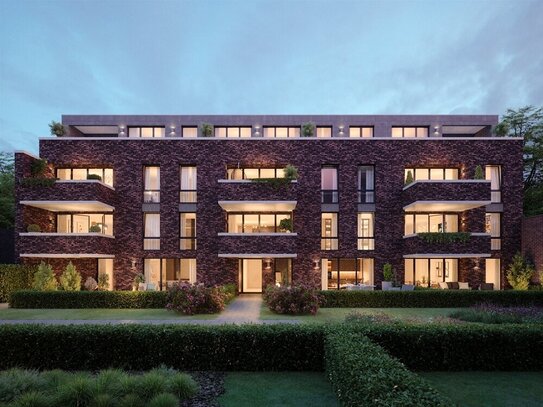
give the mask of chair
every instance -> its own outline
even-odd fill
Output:
[[[449,289],[458,290],[459,288],[459,283],[457,282],[447,282],[447,285]]]
[[[415,286],[410,284],[402,284],[401,291],[414,291]]]
[[[470,290],[469,283],[465,282],[460,282],[458,283],[459,285],[459,289],[462,290]]]
[[[147,291],[156,291],[156,285],[153,283],[148,283],[147,286]]]
[[[445,282],[439,282],[439,287],[442,289],[449,289],[449,287],[447,283]]]

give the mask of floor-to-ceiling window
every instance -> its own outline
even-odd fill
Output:
[[[359,212],[358,215],[358,250],[374,250],[375,246],[374,231],[374,212]]]
[[[144,213],[144,250],[160,250],[160,213]]]
[[[502,201],[501,197],[501,193],[502,175],[501,166],[497,165],[487,165],[485,168],[485,176],[486,180],[491,180],[491,203],[499,203]]]
[[[177,282],[181,282],[196,283],[196,258],[184,258],[180,259],[168,258],[146,258],[144,261],[144,272],[145,280],[148,289],[165,290],[173,284]]]
[[[338,213],[321,213],[321,250],[338,250]]]
[[[113,235],[113,214],[93,213],[89,214],[79,213],[77,214],[57,214],[57,233],[100,233],[111,236]]]
[[[417,259],[405,259],[404,264],[404,284],[413,284],[417,286],[439,288],[439,282],[458,282],[458,259],[444,258],[419,258]]]
[[[501,250],[501,213],[495,212],[497,213],[486,213],[486,219],[485,217],[486,222],[485,227],[486,233],[489,233],[491,236],[491,250]]]
[[[344,289],[349,286],[354,285],[373,285],[374,277],[374,263],[373,258],[327,258],[322,260],[323,266],[323,279],[328,283],[323,287],[330,290],[337,289]]]
[[[374,179],[375,173],[375,169],[373,165],[358,166],[358,203],[374,203],[375,201]]]
[[[180,203],[197,203],[197,166],[180,166]]]
[[[144,166],[144,188],[143,199],[144,203],[160,203],[160,166]]]
[[[417,233],[436,232],[458,232],[459,218],[457,213],[405,213],[404,235],[409,235]]]
[[[338,203],[338,170],[337,166],[323,166],[321,169],[321,202],[325,204],[334,203]]]

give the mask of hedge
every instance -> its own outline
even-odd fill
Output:
[[[343,406],[448,406],[452,405],[451,401],[441,395],[433,389],[419,376],[409,371],[401,362],[387,354],[385,350],[364,336],[358,335],[347,329],[341,329],[326,335],[325,346],[326,373],[331,382],[337,396]]]
[[[229,325],[213,326],[179,325],[73,325],[56,326],[33,324],[21,325],[4,325],[0,327],[0,370],[12,367],[45,369],[92,370],[114,367],[130,370],[146,370],[163,364],[180,370],[217,371],[319,371],[323,370],[323,329],[318,326],[304,325]]]
[[[13,308],[30,308],[34,309],[45,308],[55,308],[59,309],[78,308],[166,308],[167,291],[55,291],[51,291],[47,292],[39,291],[25,290],[12,293],[9,305]]]
[[[384,324],[352,323],[349,325],[353,331],[366,336],[381,346],[413,370],[420,371],[466,371],[470,370],[493,371],[543,371],[543,324],[512,324],[494,325],[472,324],[416,324],[394,323]]]
[[[321,291],[324,299],[321,307],[338,308],[360,307],[371,308],[434,308],[467,307],[482,303],[489,303],[506,306],[525,306],[536,305],[543,306],[543,291],[517,291],[513,290],[499,291],[453,290],[439,290],[394,291]]]
[[[0,302],[8,302],[11,294],[12,293],[17,290],[30,289],[32,285],[33,277],[36,271],[36,267],[34,266],[10,264],[0,264]]]

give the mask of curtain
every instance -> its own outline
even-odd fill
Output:
[[[145,185],[145,189],[148,190],[159,190],[160,188],[160,167],[145,167],[145,180],[144,178]]]
[[[196,167],[181,167],[181,190],[197,190],[197,178]]]
[[[366,198],[365,202],[368,203],[373,203],[374,201],[374,168],[372,167],[367,167],[366,172]]]
[[[160,215],[158,214],[145,214],[145,237],[160,237]]]
[[[196,259],[189,259],[189,282],[192,283],[196,283]]]

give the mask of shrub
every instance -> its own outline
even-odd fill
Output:
[[[145,277],[142,273],[135,275],[132,285],[134,289],[138,289],[140,283],[145,283]]]
[[[8,264],[0,264],[0,302],[5,302],[9,301],[11,293],[17,290],[29,289],[32,287],[32,283],[36,270],[35,266]]]
[[[96,174],[88,174],[87,176],[87,180],[95,180],[102,181],[102,177],[100,175]]]
[[[507,306],[525,306],[536,305],[543,306],[543,291],[516,291],[512,290],[500,291],[454,290],[423,289],[412,291],[349,291],[345,290],[337,291],[321,291],[323,300],[320,306],[334,308],[428,308],[468,307],[481,303],[488,303]]]
[[[96,281],[93,277],[87,277],[87,278],[84,284],[84,288],[89,291],[93,291],[97,289],[98,285]]]
[[[152,398],[148,404],[148,407],[178,407],[179,405],[179,400],[174,395],[167,393],[161,393]]]
[[[408,170],[405,181],[405,184],[406,186],[412,184],[414,181],[413,175],[411,170]]]
[[[213,135],[214,128],[212,124],[206,123],[202,123],[200,126],[200,133],[202,137],[212,137]]]
[[[167,293],[158,291],[144,291],[140,292],[126,291],[60,291],[50,292],[28,291],[16,291],[11,296],[10,306],[14,308],[31,308],[35,309],[46,308],[57,308],[61,309],[80,308],[165,308],[166,304]]]
[[[43,159],[36,159],[31,162],[31,164],[30,168],[32,177],[41,177],[44,175],[45,171],[47,168],[47,161]]]
[[[53,291],[57,290],[58,284],[51,266],[52,265],[46,264],[42,261],[38,267],[34,277],[32,288],[39,291]]]
[[[298,177],[298,169],[294,166],[290,164],[288,164],[284,169],[284,177],[290,180],[296,180]]]
[[[236,296],[237,291],[237,287],[236,284],[225,284],[222,288],[226,295],[226,299],[225,302],[228,303],[233,300]]]
[[[317,291],[313,287],[304,285],[290,285],[280,287],[272,286],[268,286],[264,294],[264,298],[270,310],[279,314],[291,314],[295,315],[304,314],[310,314],[315,315],[318,310],[321,298]]]
[[[37,233],[41,232],[41,227],[37,224],[29,224],[27,227],[27,232],[32,233]]]
[[[97,286],[98,290],[104,291],[109,289],[110,283],[110,278],[108,274],[104,273],[100,273],[98,276],[98,281]]]
[[[292,232],[293,228],[292,221],[292,219],[288,218],[283,218],[285,219],[281,219],[279,225],[279,229],[282,230]]]
[[[301,131],[303,137],[311,137],[314,135],[315,129],[315,124],[312,122],[307,122],[301,125]]]
[[[182,282],[178,282],[168,289],[166,309],[175,311],[186,315],[201,314],[207,314],[218,313],[224,309],[227,296],[226,292],[220,287],[206,287],[202,284],[193,284]]]
[[[70,261],[66,267],[65,271],[60,277],[60,285],[64,291],[80,291],[81,287],[81,275],[77,272],[76,268],[71,261]]]
[[[51,121],[51,122],[49,125],[51,135],[62,136],[65,134],[65,130],[64,126],[60,123],[55,121]]]
[[[92,225],[91,227],[90,225],[89,232],[94,233],[101,233],[101,227],[98,225]]]
[[[527,263],[524,257],[518,252],[513,258],[511,263],[508,268],[506,276],[507,280],[514,290],[528,290],[529,285],[532,277],[534,273],[534,268],[531,264]]]
[[[20,181],[22,186],[29,187],[50,187],[54,185],[57,179],[53,178],[35,177],[31,177],[29,178],[24,178]]]
[[[388,355],[384,349],[366,337],[352,332],[345,328],[338,331],[326,334],[325,345],[326,373],[330,380],[337,396],[344,406],[375,405],[380,406],[448,406],[453,404],[434,390],[419,376],[409,371],[402,363]]]
[[[453,318],[471,322],[478,322],[490,324],[517,323],[543,323],[543,307],[503,307],[485,304],[480,304],[468,309],[463,309],[453,312],[450,316]]]
[[[432,244],[445,244],[458,242],[465,243],[470,241],[471,234],[467,232],[426,232],[422,233],[416,233],[424,242]]]
[[[477,180],[484,180],[485,178],[485,176],[482,167],[479,165],[477,165],[474,172],[474,179]]]
[[[383,266],[383,280],[386,281],[392,281],[394,277],[394,270],[391,264],[389,263],[385,263]]]

